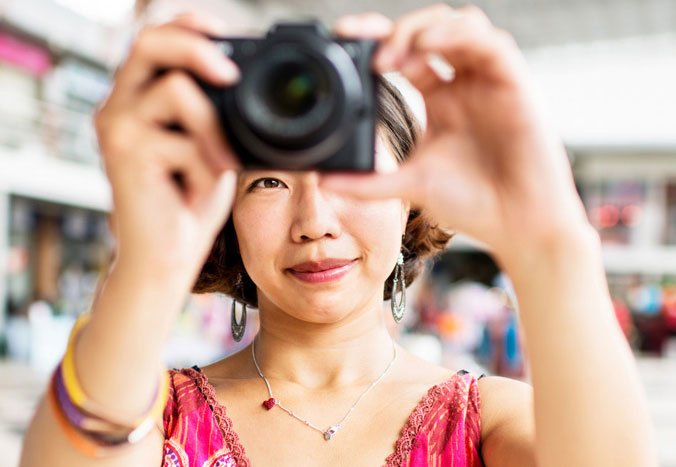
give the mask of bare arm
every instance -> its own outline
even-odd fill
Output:
[[[400,71],[420,92],[426,104],[427,130],[409,160],[395,173],[325,175],[322,187],[363,199],[405,198],[423,209],[441,225],[463,233],[487,245],[514,283],[532,372],[534,417],[520,394],[497,405],[488,381],[483,384],[486,393],[484,448],[492,464],[528,465],[532,456],[525,453],[524,444],[532,446],[539,466],[656,466],[654,437],[632,355],[615,320],[604,274],[599,237],[589,223],[575,184],[566,150],[543,109],[525,59],[513,37],[493,25],[484,12],[473,6],[456,9],[441,3],[406,14],[393,23],[374,13],[344,18],[338,25],[343,34],[372,31],[371,36],[383,39],[375,58],[376,71]],[[437,75],[428,60],[433,53],[454,67],[451,79]],[[528,433],[535,418],[535,437]]]
[[[215,109],[188,71],[214,84],[226,86],[237,80],[238,70],[202,33],[220,30],[210,18],[184,15],[167,24],[143,29],[134,43],[125,64],[119,70],[111,93],[97,113],[95,122],[105,170],[112,187],[117,261],[93,304],[91,321],[82,329],[74,348],[75,371],[85,394],[107,413],[116,413],[117,418],[131,422],[144,415],[154,397],[163,368],[162,353],[172,326],[221,228],[228,217],[234,196],[236,159],[224,138]],[[43,466],[47,458],[50,466],[78,467],[93,466],[149,466],[161,464],[163,436],[158,429],[135,445],[128,445],[111,458],[91,459],[80,453],[64,435],[50,406],[43,399],[30,425],[24,443],[21,467]],[[182,174],[183,183],[175,183],[175,173]],[[159,77],[155,76],[159,69],[171,70]]]
[[[515,467],[531,467],[537,465],[535,455],[535,425],[533,411],[533,391],[530,385],[513,379],[496,376],[488,376],[478,380],[481,404],[481,449],[482,457],[486,466]]]
[[[540,466],[657,466],[653,430],[632,354],[615,319],[607,288],[601,257],[600,241],[595,231],[589,226],[585,233],[575,232],[554,240],[539,254],[531,254],[509,270],[517,293],[520,309],[520,318],[526,337],[528,359],[531,367],[534,399],[532,408],[528,385],[515,382],[483,388],[482,397],[489,401],[485,407],[488,423],[484,451],[488,465],[531,465],[533,452]],[[507,391],[508,397],[497,395],[496,391]],[[533,407],[536,430],[532,432]]]
[[[84,391],[102,407],[119,413],[120,418],[131,420],[144,413],[153,396],[162,368],[161,354],[170,325],[185,296],[185,290],[171,292],[171,287],[161,287],[141,279],[128,271],[119,269],[112,272],[94,303],[91,321],[82,331],[75,347],[74,357],[78,376]],[[70,444],[58,424],[52,409],[43,396],[24,439],[20,467],[43,466],[48,458],[51,466],[77,467],[94,466],[109,467],[161,465],[163,437],[158,428],[136,445],[124,449],[117,455],[108,459],[94,460],[83,455]],[[167,310],[164,316],[156,310]]]
[[[542,255],[533,255],[522,267],[513,269],[520,306],[520,318],[526,335],[528,359],[531,366],[534,389],[522,382],[500,377],[490,377],[479,379],[482,427],[482,455],[487,466],[521,467],[538,465],[649,466],[657,465],[650,421],[631,353],[616,322],[607,291],[600,255],[600,247],[596,233],[589,231],[587,237],[571,235],[553,244]]]

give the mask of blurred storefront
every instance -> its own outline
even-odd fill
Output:
[[[52,333],[55,342],[63,342],[71,321],[89,306],[99,277],[106,272],[114,245],[105,219],[111,203],[108,184],[101,169],[91,122],[92,111],[108,92],[111,72],[129,40],[130,27],[92,19],[93,9],[79,14],[75,2],[35,0],[30,2],[8,1],[0,11],[0,186],[0,340],[4,353],[46,369],[55,359],[41,361],[28,334],[43,312],[62,321],[63,336]],[[636,349],[660,353],[666,336],[676,328],[674,307],[676,260],[676,136],[670,123],[676,119],[676,91],[667,83],[676,82],[675,38],[658,27],[652,35],[649,26],[640,37],[622,39],[592,36],[593,42],[575,44],[574,38],[550,40],[516,24],[516,37],[528,45],[526,54],[557,127],[568,146],[578,186],[592,222],[601,233],[608,276],[616,306],[629,340]],[[436,336],[443,354],[469,354],[495,373],[526,377],[518,328],[518,306],[510,295],[509,282],[480,246],[460,236],[436,265],[426,283],[411,288],[412,317],[404,325],[407,334]],[[236,349],[228,333],[230,300],[225,297],[193,297],[176,329],[176,343],[166,357],[177,364],[200,363]],[[259,14],[266,24],[289,14],[294,6],[268,2],[252,8],[202,0],[198,5],[217,14],[230,7],[237,15],[240,29]],[[183,7],[181,2],[161,1],[139,3],[150,6],[145,19],[155,20]],[[500,21],[510,24],[509,13],[490,4],[482,5]],[[207,334],[211,337],[198,353],[191,343]],[[423,114],[413,90],[404,88],[419,114]],[[327,21],[335,17],[345,5],[327,10]],[[34,14],[38,10],[53,17],[50,23]],[[627,57],[642,67],[624,67]]]
[[[530,2],[477,2],[500,24],[514,32],[522,45],[553,122],[568,148],[577,185],[590,220],[602,236],[606,269],[617,318],[632,348],[640,355],[663,356],[676,334],[676,86],[676,28],[668,23],[674,9],[669,0],[618,3],[614,6],[599,0],[573,6],[549,0],[536,7]],[[112,18],[87,5],[87,13],[99,15],[96,21],[73,8],[78,2],[47,0],[0,0],[0,355],[28,365],[45,376],[60,359],[74,318],[89,307],[99,280],[109,267],[114,244],[106,218],[111,206],[109,187],[101,167],[90,116],[109,90],[111,73],[128,43],[132,26],[99,19]],[[407,316],[396,330],[403,344],[426,358],[455,367],[526,379],[525,344],[519,331],[518,306],[507,278],[481,246],[460,235],[447,251],[409,291]],[[257,313],[250,311],[247,335],[237,344],[230,334],[230,298],[216,295],[193,296],[179,318],[166,352],[167,365],[179,367],[208,363],[247,345],[257,328]],[[392,16],[418,5],[413,0],[395,3],[331,2],[302,0],[254,2],[157,0],[146,13],[149,20],[165,18],[189,5],[203,6],[216,14],[228,13],[236,30],[253,29],[261,31],[274,20],[302,11],[321,15],[328,22],[343,12],[390,7]],[[127,10],[118,9],[118,20],[132,18],[131,1],[125,1]],[[416,93],[403,88],[418,112],[422,113]]]
[[[72,41],[71,28],[79,28],[85,19],[47,2],[60,20],[57,30],[45,29],[43,34],[24,16],[34,12],[20,5],[10,11],[0,25],[0,192],[0,355],[25,363],[41,374],[49,374],[62,354],[75,317],[89,308],[100,279],[109,267],[115,244],[106,221],[111,205],[109,187],[101,168],[92,125],[92,112],[109,90],[111,69],[107,64],[108,50],[98,54],[92,45],[113,34],[108,27],[86,22],[85,34],[94,40],[86,44]],[[195,296],[188,304],[178,323],[166,356],[168,364],[183,366],[214,360],[236,348],[229,331],[230,299],[218,296]],[[255,332],[256,312],[249,315],[249,333]]]

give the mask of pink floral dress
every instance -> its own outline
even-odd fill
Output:
[[[461,369],[445,382],[431,387],[412,412],[402,429],[390,455],[383,462],[384,467],[464,467],[483,466],[480,448],[480,403],[477,380],[472,374]],[[176,370],[169,370],[171,380],[169,399],[164,411],[163,422],[165,437],[163,467],[252,467],[224,406],[217,401],[215,390],[198,366]]]

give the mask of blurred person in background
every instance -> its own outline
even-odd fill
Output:
[[[231,86],[241,78],[237,69],[202,33],[220,33],[212,19],[187,14],[168,24],[146,28],[136,40],[96,121],[101,150],[112,187],[118,251],[114,264],[89,313],[76,324],[68,350],[36,412],[25,438],[21,466],[57,466],[328,465],[652,466],[657,464],[653,436],[632,355],[615,320],[605,278],[598,235],[588,222],[576,192],[564,148],[538,111],[522,57],[510,35],[494,27],[479,9],[436,5],[411,12],[394,22],[374,12],[342,18],[335,28],[340,36],[377,38],[383,42],[373,63],[376,72],[399,71],[421,91],[427,108],[427,130],[416,142],[413,122],[400,96],[383,81],[379,100],[388,111],[378,117],[377,174],[329,175],[316,172],[242,171],[220,129],[215,110],[187,72],[215,84]],[[392,342],[382,315],[382,301],[398,291],[391,279],[404,271],[414,277],[415,262],[444,246],[441,230],[423,216],[484,242],[513,282],[528,350],[533,386],[502,377],[483,377],[426,363]],[[167,370],[161,360],[163,346],[186,296],[197,285],[203,291],[217,285],[232,292],[239,301],[260,307],[260,330],[251,346],[209,366]],[[455,68],[452,80],[435,73],[428,54],[441,56]],[[237,242],[222,227],[229,220]],[[183,174],[183,183],[176,183],[175,172]],[[158,68],[171,70],[156,79]]]

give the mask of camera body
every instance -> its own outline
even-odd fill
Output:
[[[370,67],[377,40],[352,40],[332,37],[318,21],[289,23],[276,23],[263,38],[231,37],[211,37],[223,52],[240,67],[241,80],[231,87],[216,87],[198,80],[201,87],[217,109],[222,128],[244,168],[272,168],[288,170],[353,171],[374,171],[377,92],[375,76]]]

